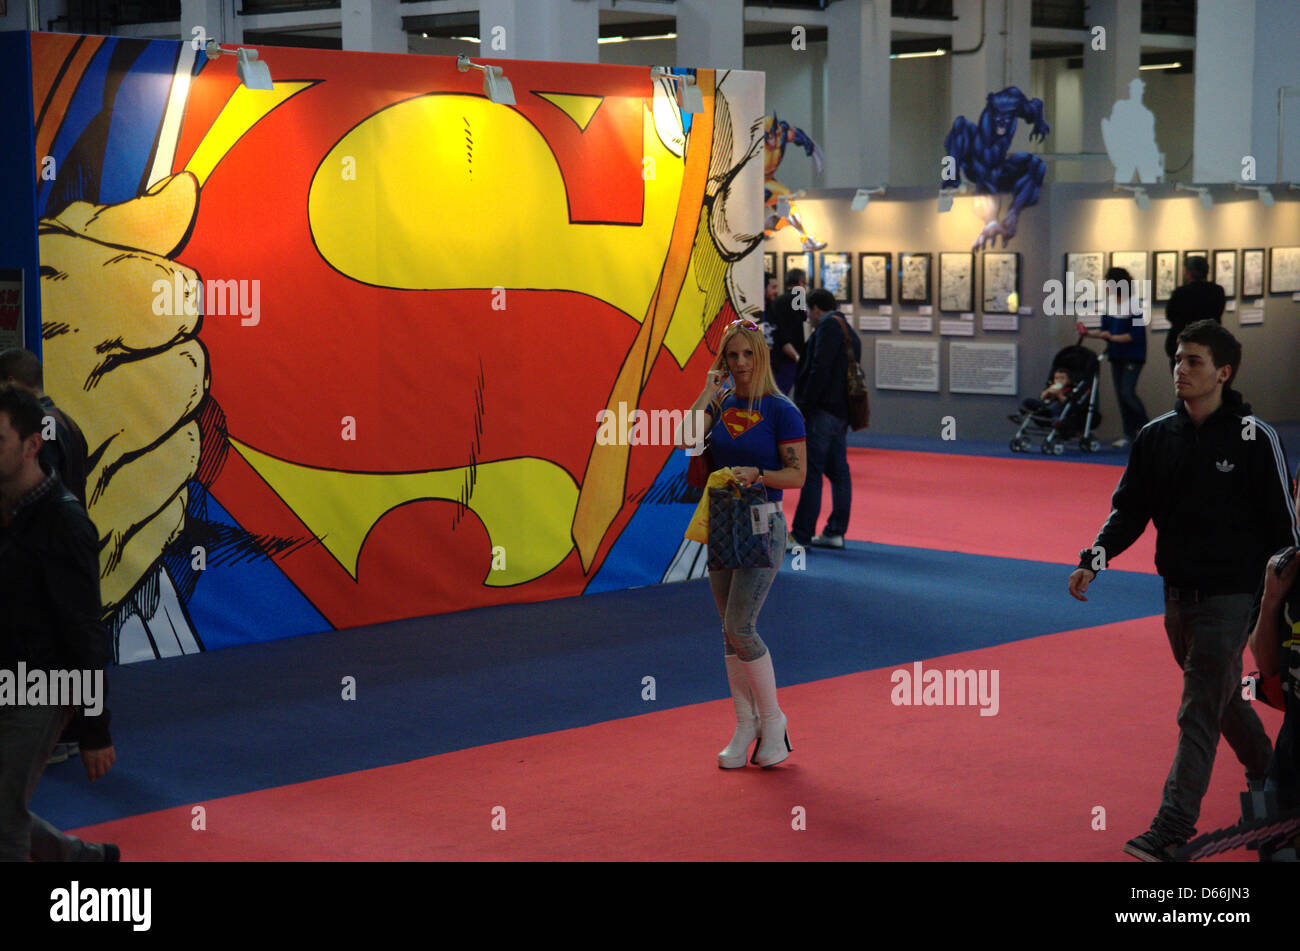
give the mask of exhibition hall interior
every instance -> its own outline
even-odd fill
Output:
[[[1296,485],[1300,426],[1300,3],[1280,0],[516,0],[0,0],[0,213],[0,429],[32,452],[0,458],[0,551],[51,512],[93,527],[99,610],[70,625],[103,642],[112,757],[83,696],[34,753],[45,764],[28,806],[67,849],[107,842],[120,861],[1293,861],[1300,818],[1294,759],[1300,646],[1279,632],[1300,608],[1300,585],[1273,554],[1299,542]],[[35,392],[60,426],[35,439],[18,421]],[[49,634],[52,653],[5,654],[81,668],[71,635]],[[68,604],[31,595],[32,610],[58,632]],[[29,556],[56,590],[69,567]],[[1211,677],[1192,662],[1217,637]]]

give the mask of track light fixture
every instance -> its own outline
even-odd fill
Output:
[[[1141,186],[1135,186],[1129,185],[1115,184],[1115,190],[1127,191],[1133,194],[1136,204],[1140,210],[1147,210],[1150,206],[1150,198],[1145,188]]]
[[[1234,190],[1238,191],[1245,190],[1255,192],[1259,201],[1266,206],[1273,206],[1275,199],[1270,189],[1264,185],[1250,185],[1234,183]]]
[[[851,204],[851,210],[856,211],[863,211],[867,206],[872,195],[883,195],[886,191],[887,185],[874,186],[876,187],[859,188],[856,192]]]
[[[473,63],[468,56],[462,54],[457,57],[457,69],[461,72],[466,72],[471,68],[483,71],[484,75],[483,91],[492,103],[507,105],[515,105],[516,101],[512,86],[504,74],[502,67],[491,65],[482,65]]]
[[[1176,191],[1185,191],[1197,194],[1201,203],[1204,208],[1209,209],[1213,207],[1214,202],[1210,190],[1207,186],[1196,186],[1186,185],[1179,182],[1175,184]]]
[[[673,73],[667,67],[651,67],[651,80],[665,80],[673,83],[677,101],[683,112],[694,114],[703,113],[704,107],[703,96],[694,75]]]
[[[204,48],[208,59],[216,60],[224,53],[235,53],[237,57],[237,75],[245,87],[252,90],[269,91],[273,89],[272,79],[267,65],[259,59],[259,55],[256,49],[244,47],[234,48],[222,48],[215,39],[209,39]]]

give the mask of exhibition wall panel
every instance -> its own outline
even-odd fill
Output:
[[[950,393],[949,341],[1018,343],[1018,397],[1037,396],[1055,352],[1076,341],[1075,314],[1045,314],[1050,281],[1064,282],[1066,253],[1099,252],[1124,251],[1179,250],[1179,281],[1183,250],[1234,250],[1240,271],[1241,249],[1300,246],[1300,193],[1275,188],[1276,204],[1268,208],[1251,193],[1216,185],[1213,208],[1205,210],[1195,196],[1167,185],[1151,186],[1151,208],[1141,211],[1131,196],[1117,194],[1110,185],[1070,184],[1045,185],[1037,204],[1023,210],[1016,233],[1004,250],[1019,252],[1020,305],[1033,313],[1018,315],[1016,331],[984,329],[980,254],[976,254],[974,319],[971,338],[944,335],[941,321],[961,316],[939,312],[939,253],[969,251],[983,224],[974,195],[958,196],[948,214],[938,214],[936,188],[893,188],[871,200],[863,212],[849,210],[854,191],[819,192],[797,203],[807,229],[836,253],[887,252],[894,254],[893,298],[887,331],[864,332],[863,365],[869,384],[875,380],[875,339],[939,341],[942,355],[939,393],[873,390],[872,432],[940,436],[945,417],[955,417],[958,438],[1006,439],[1010,434],[1007,416],[1018,408],[1016,397]],[[1251,323],[1255,299],[1238,299],[1223,321],[1244,344],[1240,388],[1263,420],[1300,420],[1300,304],[1288,293],[1263,296],[1262,323]],[[898,303],[897,255],[904,251],[933,255],[931,329],[904,331],[899,321],[922,314],[921,307]],[[1165,333],[1154,327],[1147,329],[1149,358],[1138,389],[1152,417],[1170,409],[1174,397],[1163,352]],[[1120,418],[1107,366],[1102,368],[1103,437],[1118,438]],[[794,229],[783,229],[764,246],[772,252],[798,251],[800,242]],[[852,290],[855,315],[879,315],[880,306],[860,303],[856,274]],[[1152,317],[1163,317],[1164,304],[1156,304]],[[1092,339],[1087,345],[1100,352],[1104,343]]]
[[[762,151],[763,76],[741,71],[697,71],[705,110],[692,116],[647,68],[502,61],[517,105],[489,102],[480,72],[459,73],[454,58],[265,48],[275,88],[257,92],[240,84],[233,55],[214,60],[180,42],[33,34],[32,86],[41,103],[34,152],[56,156],[60,175],[37,185],[41,261],[53,274],[43,302],[48,390],[80,423],[92,448],[90,513],[103,538],[102,587],[119,660],[128,661],[415,616],[649,584],[682,576],[685,455],[671,446],[671,428],[625,425],[647,414],[688,408],[701,390],[725,323],[761,307]],[[597,424],[606,412],[624,421],[611,429]]]

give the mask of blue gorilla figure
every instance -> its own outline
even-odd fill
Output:
[[[961,116],[957,117],[945,139],[945,153],[957,163],[957,174],[951,177],[946,167],[941,190],[960,187],[962,174],[975,185],[977,196],[990,196],[976,202],[977,209],[987,222],[971,249],[995,248],[998,235],[1003,238],[1003,248],[1015,234],[1021,209],[1036,203],[1047,167],[1039,157],[1023,152],[1007,155],[1020,117],[1033,123],[1030,139],[1043,140],[1050,129],[1043,117],[1043,101],[1028,98],[1015,86],[988,95],[986,105],[976,125]],[[997,194],[1012,193],[1012,203],[1000,222]]]

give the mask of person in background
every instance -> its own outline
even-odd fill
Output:
[[[856,331],[849,329],[833,294],[823,287],[809,293],[809,321],[814,327],[806,357],[801,364],[795,387],[795,403],[803,414],[807,431],[807,478],[801,491],[790,534],[796,545],[843,549],[851,511],[852,483],[847,457],[847,439],[849,414],[846,347],[851,347],[852,359],[861,359],[861,341]],[[813,535],[821,504],[823,474],[831,482],[832,509],[821,535]]]
[[[1100,330],[1089,330],[1079,323],[1077,329],[1081,336],[1107,341],[1106,355],[1111,365],[1112,377],[1121,413],[1124,435],[1112,444],[1114,448],[1126,448],[1132,443],[1138,432],[1150,420],[1137,391],[1137,383],[1146,359],[1146,336],[1140,301],[1137,297],[1131,275],[1125,268],[1112,268],[1106,272],[1106,309]]]
[[[1184,274],[1184,284],[1175,289],[1166,305],[1166,317],[1170,325],[1165,341],[1165,349],[1170,361],[1171,372],[1175,365],[1175,354],[1178,337],[1184,328],[1194,322],[1206,319],[1221,323],[1226,304],[1226,296],[1223,288],[1208,281],[1209,268],[1206,258],[1198,255],[1187,258]]]
[[[53,423],[52,438],[43,440],[40,452],[40,462],[46,470],[57,473],[62,483],[85,508],[88,464],[88,447],[80,428],[44,391],[43,368],[40,359],[31,351],[14,348],[0,353],[0,382],[16,383],[34,393]],[[79,720],[75,718],[67,725],[50,755],[49,764],[59,763],[79,754]]]
[[[11,382],[0,384],[0,602],[3,606],[4,637],[0,637],[0,667],[11,675],[23,665],[29,671],[46,671],[47,683],[63,680],[60,670],[98,679],[97,697],[82,696],[83,709],[65,705],[67,697],[47,697],[43,703],[0,704],[0,861],[119,861],[116,845],[87,843],[64,833],[30,812],[30,801],[60,733],[73,717],[81,718],[82,762],[92,782],[106,774],[116,760],[104,698],[107,688],[103,672],[112,660],[111,642],[103,624],[99,582],[99,539],[85,509],[40,461],[44,408],[32,392]]]
[[[785,292],[773,301],[768,312],[770,321],[774,325],[772,370],[777,387],[783,394],[790,395],[793,387],[799,363],[803,356],[806,346],[803,325],[807,315],[807,279],[803,269],[793,268],[786,271]]]

